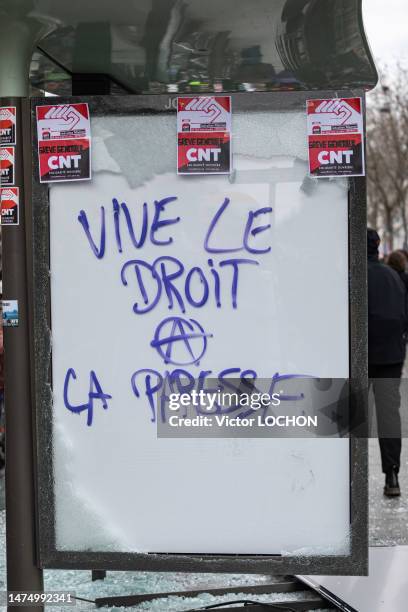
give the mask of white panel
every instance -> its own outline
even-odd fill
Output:
[[[94,168],[103,167],[89,183],[52,185],[50,198],[54,421],[54,450],[57,548],[67,550],[274,554],[347,554],[349,550],[349,444],[347,440],[275,439],[157,439],[155,417],[144,394],[144,377],[136,377],[141,396],[137,399],[131,387],[132,374],[147,367],[161,375],[179,366],[166,363],[151,343],[158,325],[170,315],[196,320],[211,336],[199,364],[184,368],[196,376],[207,369],[215,377],[228,368],[252,369],[262,378],[280,374],[308,374],[323,377],[348,377],[348,237],[347,192],[342,182],[319,181],[313,189],[301,189],[307,165],[292,157],[273,157],[235,155],[235,177],[177,177],[175,167],[131,188],[128,175],[142,157],[174,156],[175,134],[159,131],[163,118],[131,117],[113,120],[132,135],[146,131],[146,121],[150,121],[151,138],[132,148],[123,172],[115,161],[110,173],[108,149],[101,140],[94,148]],[[150,263],[160,256],[177,258],[186,270],[175,282],[187,309],[183,314],[177,304],[171,310],[164,288],[156,306],[146,314],[135,314],[133,303],[144,304],[132,266],[126,271],[127,287],[121,282],[121,268],[131,259]],[[271,206],[272,211],[258,216],[256,225],[271,224],[271,228],[250,239],[253,249],[272,247],[269,253],[207,253],[203,245],[211,222],[226,197],[230,202],[211,236],[210,246],[227,249],[243,247],[243,234],[249,211]],[[95,400],[92,425],[87,426],[85,412],[74,414],[64,405],[64,381],[69,367],[74,369],[78,379],[69,381],[68,394],[71,404],[87,404],[90,371],[94,370],[104,392],[112,396],[105,410],[100,400]],[[138,250],[132,245],[121,213],[122,253],[116,245],[112,198],[128,204],[137,237],[141,234],[143,202],[147,204],[149,227],[145,243]],[[208,302],[201,308],[194,308],[185,300],[184,281],[193,266],[201,267],[209,286]],[[166,206],[161,218],[181,220],[156,232],[157,240],[174,239],[170,245],[155,245],[149,240],[155,200],[170,197],[178,198]],[[93,241],[99,246],[102,205],[106,215],[106,248],[103,258],[96,258],[77,215],[85,211]],[[240,264],[236,308],[231,304],[232,265],[220,267],[220,261],[241,257],[259,264]],[[242,150],[245,137],[253,150],[247,116],[234,116],[234,129]],[[221,307],[216,306],[214,279],[207,260],[211,258],[220,275]],[[108,118],[92,120],[94,133],[116,133]],[[301,115],[294,114],[294,123],[302,128],[292,135],[293,141],[305,139],[306,129]],[[279,134],[276,115],[263,115],[264,129]],[[143,276],[149,301],[157,284]],[[183,362],[183,346],[171,358]],[[198,283],[192,287],[197,300],[203,287]]]

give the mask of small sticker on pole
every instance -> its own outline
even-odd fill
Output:
[[[178,135],[177,154],[177,174],[229,174],[231,170],[231,98],[227,96],[202,96],[200,97],[186,97],[178,98],[177,111],[177,131]]]
[[[15,151],[14,147],[1,147],[0,150],[0,187],[9,186],[14,185],[15,177]]]
[[[3,327],[17,327],[19,323],[19,315],[18,300],[2,300],[2,319]]]
[[[16,107],[0,107],[0,145],[16,145]]]
[[[37,128],[39,163],[39,174],[41,183],[69,181],[79,181],[91,179],[91,142],[90,119],[88,104],[84,103],[40,106],[36,108],[37,116]]]
[[[7,188],[1,188],[0,191],[1,217],[1,225],[19,225],[19,187],[9,187]]]
[[[344,176],[353,177],[365,175],[364,145],[364,134],[362,104],[361,98],[346,98],[348,99],[312,100],[307,101],[308,148],[309,154],[309,170],[311,175],[318,178]]]

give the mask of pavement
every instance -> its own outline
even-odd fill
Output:
[[[383,495],[384,477],[381,470],[381,461],[378,440],[374,439],[369,439],[369,523],[370,545],[375,546],[408,545],[408,439],[404,438],[402,445],[401,468],[399,477],[401,489],[401,497],[393,498],[388,498]]]

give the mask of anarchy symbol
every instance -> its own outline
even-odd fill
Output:
[[[179,317],[168,317],[161,322],[157,328],[151,346],[157,350],[159,354],[166,364],[171,363],[175,365],[198,365],[207,348],[207,338],[212,337],[212,334],[206,333],[202,326],[194,319],[186,319]]]

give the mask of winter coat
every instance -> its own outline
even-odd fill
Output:
[[[402,363],[405,359],[405,337],[408,327],[408,294],[404,285],[397,272],[385,265],[379,262],[377,257],[369,256],[368,261],[368,364],[393,364]]]

